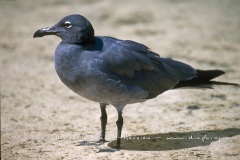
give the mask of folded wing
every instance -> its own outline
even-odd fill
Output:
[[[112,78],[120,79],[123,84],[131,86],[138,86],[140,87],[149,93],[148,98],[153,98],[165,91],[170,89],[174,87],[179,81],[189,80],[196,77],[196,70],[190,66],[181,62],[177,61],[167,58],[162,58],[157,54],[153,52],[147,47],[141,44],[131,41],[121,41],[119,40],[103,52],[100,56],[104,62],[104,68],[106,72],[111,73]]]

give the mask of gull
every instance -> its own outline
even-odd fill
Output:
[[[168,90],[182,88],[195,88],[202,89],[213,88],[213,85],[232,85],[236,86],[239,84],[211,80],[225,73],[220,70],[203,70],[195,69],[189,65],[179,61],[168,58],[161,57],[156,53],[152,51],[145,45],[129,40],[121,40],[116,38],[105,36],[95,36],[93,27],[89,21],[84,17],[77,14],[73,14],[63,18],[53,26],[39,29],[34,33],[33,37],[41,37],[49,35],[59,36],[62,40],[55,50],[54,61],[55,68],[58,75],[62,82],[70,89],[79,95],[89,100],[100,103],[101,115],[101,128],[100,141],[105,143],[105,135],[107,120],[106,106],[111,105],[115,107],[118,114],[118,118],[116,122],[117,128],[117,140],[116,149],[120,148],[123,123],[122,111],[126,105],[145,101],[154,98]]]

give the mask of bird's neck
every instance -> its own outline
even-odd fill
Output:
[[[88,37],[88,38],[83,40],[82,42],[77,42],[73,44],[76,44],[80,45],[84,48],[88,48],[94,45],[95,43],[95,37],[94,36],[92,37]]]
[[[64,37],[59,37],[63,40],[62,41],[61,43],[72,45],[78,45],[82,47],[82,48],[86,48],[91,46],[95,44],[95,37],[93,33],[91,34],[87,34],[77,33],[79,34],[74,34],[64,35]]]

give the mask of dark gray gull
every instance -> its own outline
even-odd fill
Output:
[[[105,143],[105,134],[107,119],[106,106],[110,104],[114,106],[118,113],[118,120],[116,121],[117,129],[117,141],[116,148],[120,148],[121,134],[123,123],[122,111],[127,104],[142,102],[156,97],[167,90],[187,87],[190,88],[201,88],[199,89],[211,88],[215,85],[238,85],[238,84],[214,81],[211,80],[225,73],[220,70],[199,70],[195,69],[189,65],[169,58],[163,58],[149,49],[147,46],[130,40],[122,40],[110,37],[94,35],[94,30],[90,22],[84,17],[77,14],[73,14],[65,17],[52,27],[43,28],[38,30],[34,33],[33,37],[42,37],[48,35],[55,35],[61,38],[62,40],[56,49],[54,59],[54,63],[56,71],[61,80],[66,86],[79,95],[85,98],[99,103],[101,111],[101,130],[100,141]]]

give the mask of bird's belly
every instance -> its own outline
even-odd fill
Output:
[[[73,81],[69,80],[65,80],[61,79],[66,86],[79,95],[87,99],[101,103],[104,103],[116,105],[124,105],[138,102],[143,101],[146,99],[144,98],[148,96],[148,93],[141,88],[137,86],[128,86],[119,81],[112,79],[110,79],[104,76],[95,75],[91,75],[84,78],[83,77],[79,77]]]

